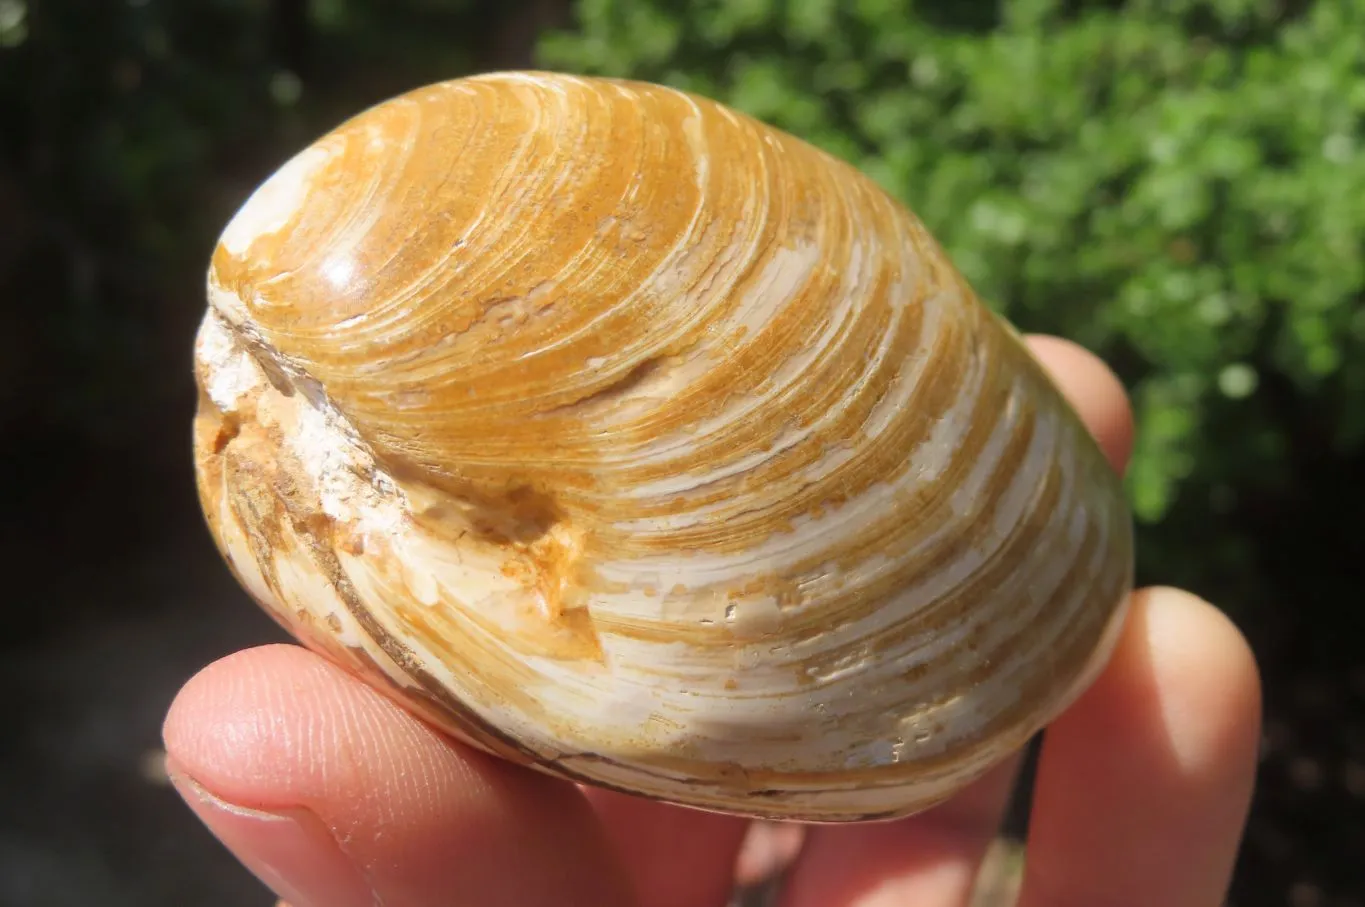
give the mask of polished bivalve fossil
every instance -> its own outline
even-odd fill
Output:
[[[207,310],[194,350],[200,397],[194,448],[202,503],[215,540],[243,587],[297,638],[371,682],[435,725],[495,755],[575,780],[714,811],[808,821],[853,821],[909,814],[943,800],[1023,744],[1092,681],[1112,650],[1132,580],[1132,524],[1117,475],[1015,332],[981,303],[918,220],[856,170],[800,140],[708,100],[651,84],[532,72],[491,74],[427,86],[368,109],[306,148],[268,179],[229,222],[211,259]]]

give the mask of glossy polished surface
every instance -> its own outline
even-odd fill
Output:
[[[503,756],[575,778],[704,808],[829,822],[904,814],[938,802],[1016,748],[1084,688],[1107,657],[1131,580],[1132,530],[1118,481],[1092,440],[1013,333],[979,303],[920,223],[863,176],[802,142],[713,103],[654,85],[507,72],[430,86],[363,113],[301,153],[255,193],[225,231],[209,272],[210,305],[195,350],[202,405],[196,423],[196,459],[204,508],[219,545],[246,589],[302,640],[361,672],[442,727]]]

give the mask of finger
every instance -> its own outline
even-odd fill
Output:
[[[597,810],[620,859],[632,879],[637,899],[644,907],[722,907],[728,902],[734,886],[737,855],[749,823],[738,818],[677,807],[599,789],[585,789],[584,793]]]
[[[784,907],[807,907],[841,905],[921,904],[931,907],[966,904],[987,847],[998,828],[1011,788],[1018,761],[1013,759],[949,803],[927,813],[897,822],[846,828],[823,828],[812,831],[785,893]],[[1132,442],[1132,415],[1121,382],[1101,360],[1077,345],[1051,336],[1026,337],[1029,347],[1094,436],[1115,470],[1121,473],[1126,466]]]
[[[916,816],[892,822],[841,827],[823,826],[809,830],[806,845],[785,887],[781,901],[782,907],[956,907],[965,906],[985,851],[996,832],[1017,771],[1018,757],[1013,757],[948,802]]]
[[[1151,589],[1135,594],[1126,630],[1105,673],[1077,704],[1050,728],[1043,747],[1035,790],[1022,907],[1094,904],[1177,907],[1215,907],[1222,903],[1251,798],[1260,721],[1260,687],[1254,659],[1241,634],[1220,612],[1190,594],[1170,589]]]
[[[805,839],[807,827],[797,823],[764,820],[751,823],[740,848],[735,871],[736,881],[739,886],[750,887],[762,885],[786,870],[797,856]]]
[[[1102,360],[1075,343],[1055,337],[1043,335],[1028,335],[1026,340],[1029,347],[1051,376],[1064,396],[1081,417],[1116,471],[1122,473],[1126,467],[1132,448],[1134,431],[1131,407],[1121,382]]]
[[[173,704],[163,730],[173,779],[193,810],[238,858],[293,907],[357,907],[379,903],[416,907],[457,904],[625,907],[628,887],[592,809],[574,786],[544,777],[455,744],[345,672],[301,647],[273,646],[240,653],[212,665],[188,683]]]

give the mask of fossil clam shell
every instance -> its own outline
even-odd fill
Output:
[[[704,809],[788,819],[846,821],[905,815],[941,801],[1020,746],[1090,683],[1111,650],[1132,579],[1132,527],[1119,482],[1093,440],[1010,328],[985,309],[918,220],[856,171],[793,137],[702,98],[654,85],[540,73],[498,73],[428,86],[369,109],[309,146],[262,185],[228,225],[211,259],[208,309],[195,346],[200,398],[194,448],[202,503],[217,544],[244,588],[291,632],[447,731],[494,754],[568,778]]]

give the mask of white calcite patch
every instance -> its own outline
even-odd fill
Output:
[[[237,409],[243,397],[264,385],[264,378],[259,369],[246,353],[236,343],[230,330],[212,307],[205,315],[196,339],[196,357],[204,372],[206,393],[218,408],[226,412]]]
[[[288,224],[307,200],[313,177],[331,158],[331,153],[325,145],[315,145],[298,154],[277,171],[251,195],[228,224],[220,238],[220,244],[232,256],[243,256],[257,238],[278,232]]]

